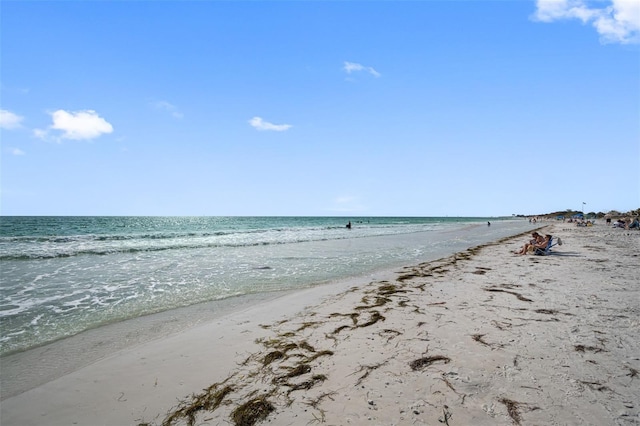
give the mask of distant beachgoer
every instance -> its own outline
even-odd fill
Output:
[[[491,226],[491,224],[488,220],[487,225],[490,226]]]
[[[625,221],[621,219],[618,219],[613,225],[614,228],[625,228],[627,225]]]
[[[352,227],[350,220],[346,226],[347,229],[351,229]]]

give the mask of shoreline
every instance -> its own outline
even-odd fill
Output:
[[[160,424],[173,406],[175,424],[185,424],[187,409],[194,401],[188,395],[223,396],[216,411],[192,411],[199,424],[226,424],[241,404],[268,402],[274,409],[266,418],[275,424],[304,424],[318,419],[331,424],[430,424],[449,421],[453,424],[507,424],[523,422],[537,424],[635,424],[640,421],[639,358],[639,274],[636,266],[640,249],[640,233],[595,226],[589,229],[541,223],[566,242],[549,256],[513,256],[513,252],[526,239],[521,234],[388,274],[378,274],[354,279],[339,291],[322,286],[294,292],[167,337],[129,348],[2,402],[2,424]]]
[[[240,295],[295,290],[368,273],[380,269],[414,264],[430,256],[431,251],[442,251],[441,256],[507,234],[525,230],[526,224],[521,221],[502,221],[489,231],[477,224],[466,229],[459,225],[431,224],[432,228],[406,234],[398,233],[401,226],[389,235],[361,235],[359,227],[340,238],[312,241],[304,241],[304,229],[291,231],[302,242],[270,245],[254,244],[225,248],[203,246],[192,248],[152,251],[142,257],[117,250],[105,256],[66,256],[44,259],[3,260],[2,266],[6,269],[3,320],[4,330],[0,358],[115,323],[204,303],[212,302],[212,309],[217,310],[216,302]],[[47,252],[47,248],[30,247],[29,243],[14,250],[27,253],[32,249]],[[455,228],[460,235],[448,234],[448,228]],[[292,237],[286,231],[282,241]],[[114,230],[115,241],[122,240]],[[70,237],[72,241],[83,241],[77,237]]]
[[[243,310],[242,306],[252,306],[269,302],[295,290],[284,290],[275,292],[238,295],[217,301],[206,302],[120,321],[89,329],[77,334],[38,346],[4,355],[0,358],[2,366],[1,376],[2,388],[0,392],[0,401],[27,391],[122,351],[179,333],[204,324],[209,323],[238,310]],[[66,356],[70,352],[75,354],[72,358]],[[189,321],[184,320],[183,316],[189,316]],[[41,363],[46,358],[48,363]]]
[[[325,287],[329,293],[334,293],[333,287],[340,289],[348,283],[353,286],[370,277],[385,274],[391,276],[395,270],[408,264],[398,262],[393,266],[382,266],[362,272],[352,271],[349,276],[306,285],[300,287],[245,294],[204,302],[140,316],[93,327],[79,333],[29,348],[4,354],[0,358],[0,380],[2,384],[0,391],[0,400],[14,396],[58,378],[114,354],[119,351],[185,331],[198,325],[214,321],[237,310],[242,310],[248,306],[264,303],[290,293],[317,287]],[[465,248],[465,242],[446,242],[451,246],[425,253],[421,257],[421,261],[434,260]],[[465,229],[473,235],[482,234],[486,227],[474,222],[463,229],[443,230],[440,234],[461,233]],[[406,235],[404,241],[413,244],[422,238],[433,238],[428,234],[419,233]],[[498,224],[490,232],[497,233],[496,238],[504,237],[506,230]],[[387,244],[395,236],[380,236],[374,244]],[[69,353],[75,354],[69,357]]]

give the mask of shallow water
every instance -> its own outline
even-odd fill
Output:
[[[2,279],[0,295],[0,317],[2,328],[0,355],[38,346],[91,329],[147,315],[243,295],[256,295],[303,288],[396,266],[407,265],[444,256],[463,249],[531,229],[531,225],[523,220],[493,220],[490,228],[484,219],[454,218],[354,218],[352,230],[345,229],[345,218],[5,218],[1,221],[0,252]]]

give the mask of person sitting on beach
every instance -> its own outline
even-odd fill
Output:
[[[537,249],[542,249],[540,250],[546,251],[551,245],[553,237],[549,234],[546,234],[544,240],[545,244],[541,247],[535,247],[537,248],[533,251],[537,253]]]
[[[624,220],[620,219],[618,219],[613,225],[614,228],[625,228],[626,224],[626,222]]]
[[[532,239],[531,239],[525,243],[524,244],[521,249],[516,252],[516,254],[524,254],[527,252],[527,248],[531,245],[536,243],[540,237],[540,234],[539,234],[535,231],[531,233]]]
[[[527,247],[526,252],[522,254],[530,253],[532,254],[537,252],[538,249],[542,250],[546,250],[547,246],[548,246],[552,239],[551,235],[548,234],[544,236],[539,236],[540,238],[534,243]]]
[[[640,221],[637,219],[639,218],[635,218],[631,224],[630,226],[629,224],[629,229],[633,229],[635,228],[640,229]]]
[[[531,234],[534,238],[524,245],[520,251],[517,251],[516,254],[526,254],[530,252],[535,252],[536,249],[540,249],[544,250],[547,246],[551,240],[551,234],[544,237],[536,232]]]

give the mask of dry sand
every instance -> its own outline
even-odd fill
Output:
[[[331,425],[638,425],[640,420],[640,233],[598,225],[584,229],[567,224],[553,224],[543,229],[564,241],[549,256],[513,255],[526,239],[525,235],[462,252],[448,258],[357,282],[350,289],[326,287],[296,293],[228,315],[218,321],[124,351],[1,402],[1,425],[116,425],[157,424],[248,424],[264,416],[263,424],[284,425],[326,424]]]

